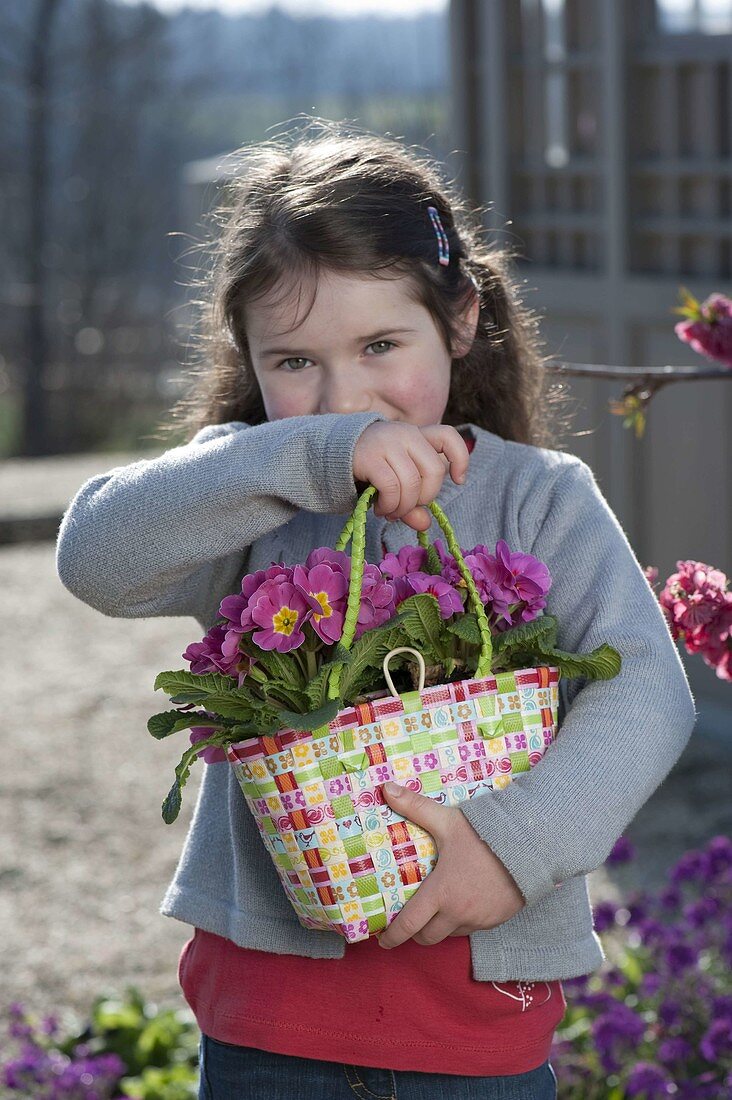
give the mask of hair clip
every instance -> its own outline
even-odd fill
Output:
[[[436,207],[432,206],[428,206],[427,210],[437,237],[438,247],[438,263],[444,266],[448,266],[450,261],[449,254],[449,245],[448,238],[441,221],[439,213]]]

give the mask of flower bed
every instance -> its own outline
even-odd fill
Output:
[[[594,907],[596,929],[603,937],[608,959],[599,972],[564,982],[568,1006],[550,1055],[558,1078],[558,1100],[719,1100],[732,1094],[732,840],[722,835],[713,837],[704,849],[686,852],[669,873],[666,887],[656,894],[637,892],[620,906],[606,901]],[[158,1012],[155,1005],[146,1005],[136,990],[128,989],[126,999],[99,998],[87,1023],[69,1022],[63,1029],[57,1017],[31,1018],[20,1005],[10,1005],[10,1034],[18,1049],[0,1059],[1,1096],[31,1100],[121,1100],[124,1096],[151,1100],[196,1100],[198,1030],[188,1010]],[[627,841],[621,837],[607,863],[624,862],[633,854]]]
[[[556,1036],[551,1058],[559,1080],[561,1100],[655,1100],[664,1096],[684,1100],[719,1100],[732,1095],[732,839],[716,835],[702,851],[688,851],[670,871],[666,887],[656,895],[638,891],[623,904],[602,903],[594,909],[596,930],[602,935],[608,959],[600,972],[565,982],[568,1010]],[[616,862],[628,856],[626,841],[619,841],[613,853]]]

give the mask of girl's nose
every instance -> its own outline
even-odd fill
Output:
[[[321,394],[319,412],[324,413],[339,413],[344,414],[365,411],[369,411],[372,405],[371,395],[360,387],[353,377],[349,380],[345,378],[335,380],[331,377],[324,380]]]

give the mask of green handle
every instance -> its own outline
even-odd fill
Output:
[[[352,537],[353,542],[348,600],[341,643],[347,650],[351,648],[356,631],[361,598],[365,556],[365,537],[366,515],[372,498],[378,491],[375,486],[369,485],[360,496],[353,512],[337,541],[335,549],[343,551]],[[481,638],[481,651],[474,675],[476,679],[490,675],[493,646],[486,613],[473,578],[464,560],[453,530],[444,512],[436,502],[425,505],[436,518],[445,536],[449,550],[454,557],[467,587],[469,600],[472,604],[477,617]],[[339,696],[341,672],[344,662],[333,662],[328,682],[328,699],[335,699]],[[418,536],[419,543],[426,549],[430,545],[427,532],[419,531]]]

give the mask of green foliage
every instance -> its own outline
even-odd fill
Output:
[[[199,741],[186,750],[175,770],[175,778],[172,786],[162,805],[162,815],[165,823],[170,824],[178,818],[182,802],[182,790],[185,785],[190,774],[190,767],[197,757],[199,751],[206,747],[211,746],[222,747],[222,734],[210,738]]]
[[[367,689],[364,685],[370,683],[370,674],[373,670],[382,668],[384,658],[389,650],[403,644],[404,634],[399,626],[399,615],[381,626],[363,633],[358,640],[353,643],[350,650],[346,650],[340,645],[336,646],[333,661],[340,661],[345,654],[347,662],[341,673],[340,693],[345,705],[353,702],[358,695]]]
[[[189,1070],[196,1069],[199,1031],[187,1013],[171,1009],[159,1010],[155,1004],[145,1002],[140,992],[134,987],[127,987],[124,998],[118,999],[102,996],[96,999],[92,1007],[90,1024],[91,1038],[89,1044],[93,1051],[117,1053],[127,1068],[126,1082],[132,1080],[149,1068],[166,1069],[181,1067]],[[168,1093],[127,1092],[128,1096],[145,1096],[149,1100],[155,1095],[168,1097]]]
[[[154,685],[154,690],[163,690],[177,703],[204,703],[208,696],[220,692],[225,692],[231,684],[230,678],[220,674],[210,673],[206,675],[198,675],[185,670],[163,671],[157,675]]]
[[[198,1089],[198,1049],[200,1033],[190,1009],[161,1009],[154,1003],[146,1002],[136,986],[127,986],[123,996],[103,995],[96,998],[86,1019],[80,1020],[71,1013],[64,1013],[65,1026],[58,1024],[50,1034],[40,1026],[40,1019],[23,1010],[27,1064],[35,1067],[25,1078],[27,1084],[12,1088],[12,1096],[34,1100],[41,1094],[49,1096],[46,1085],[56,1094],[47,1069],[49,1065],[71,1064],[77,1066],[105,1056],[115,1055],[120,1063],[120,1078],[108,1075],[103,1086],[97,1081],[98,1092],[91,1088],[89,1095],[137,1098],[141,1100],[196,1100]],[[74,1096],[87,1095],[86,1088],[74,1092]],[[5,1061],[4,1056],[0,1061],[0,1081]]]
[[[283,727],[291,728],[295,730],[312,731],[332,721],[342,707],[342,700],[338,698],[329,701],[319,708],[304,715],[286,711],[280,711],[283,721]]]
[[[174,732],[198,726],[215,726],[223,728],[233,728],[236,724],[234,719],[221,718],[215,722],[211,719],[210,714],[205,711],[187,711],[169,710],[152,716],[148,719],[147,728],[151,735],[156,739],[162,740]]]
[[[543,615],[530,622],[521,624],[493,638],[494,655],[493,670],[550,665],[558,667],[563,678],[612,679],[621,671],[621,657],[617,650],[605,643],[588,654],[571,654],[556,648],[557,622],[553,616]]]
[[[399,606],[398,618],[411,643],[423,653],[426,663],[431,664],[448,660],[453,653],[453,643],[445,628],[436,597],[430,593],[420,593],[405,599]]]

